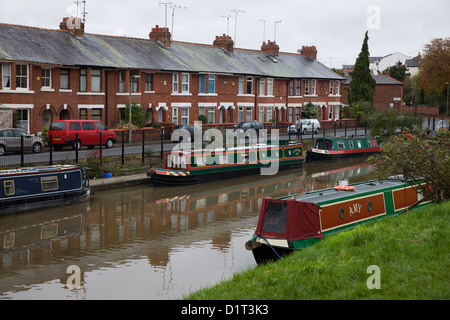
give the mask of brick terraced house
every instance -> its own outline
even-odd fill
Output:
[[[341,82],[346,80],[316,60],[317,52],[315,46],[303,46],[301,53],[281,53],[275,42],[264,42],[260,50],[235,49],[232,39],[228,35],[217,36],[212,45],[172,41],[169,30],[157,26],[150,31],[148,39],[142,39],[85,33],[83,24],[74,18],[64,18],[57,30],[0,23],[0,108],[10,108],[18,114],[20,126],[30,133],[40,132],[55,119],[99,119],[112,128],[125,121],[125,106],[131,100],[148,110],[151,117],[150,121],[169,125],[193,123],[201,115],[205,115],[210,123],[219,125],[234,124],[242,121],[257,120],[268,122],[273,118],[280,122],[293,123],[301,114],[301,108],[310,101],[319,108],[322,120],[333,120],[338,118],[341,104]]]

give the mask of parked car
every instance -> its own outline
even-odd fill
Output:
[[[195,141],[194,140],[194,137],[195,125],[187,124],[189,125],[176,125],[173,129],[171,133],[171,141],[182,141],[183,135],[181,130],[179,129],[184,129],[188,131],[190,135],[191,142]],[[202,138],[203,133],[201,130],[200,134],[200,138]]]
[[[302,129],[302,134],[311,133],[314,131],[317,135],[320,131],[320,122],[316,119],[301,119]]]
[[[40,153],[44,145],[43,140],[35,135],[31,135],[24,131],[20,129],[14,128],[7,128],[3,129],[0,129],[0,156],[4,155],[7,152],[17,152],[21,150],[21,136],[25,137],[23,140],[24,150],[30,150],[34,153]]]
[[[49,138],[52,137],[52,144],[55,150],[60,150],[66,146],[71,146],[75,150],[79,149],[83,146],[87,146],[90,148],[100,144],[100,132],[101,134],[101,144],[106,146],[108,148],[112,148],[117,141],[115,133],[107,127],[100,121],[94,120],[58,120],[51,123],[48,133]]]
[[[263,124],[261,122],[254,120],[256,121],[241,122],[237,125],[235,125],[235,130],[238,129],[242,129],[244,132],[250,129],[258,130],[263,129],[265,128]]]

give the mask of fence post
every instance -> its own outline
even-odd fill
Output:
[[[52,135],[49,135],[48,146],[49,144],[49,165],[53,165],[53,152],[52,148],[53,150],[52,141]]]
[[[20,139],[21,151],[21,167],[25,166],[24,165],[24,136],[21,135]]]
[[[357,136],[357,130],[358,124],[359,123],[355,122],[355,136]]]
[[[315,132],[314,127],[314,123],[312,123],[312,133],[311,131],[312,136],[312,140],[314,140],[314,130]]]
[[[142,130],[142,163],[143,165],[145,161],[144,157],[145,153],[145,130]]]
[[[122,133],[122,139],[121,143],[122,145],[121,160],[122,165],[124,165],[124,141],[125,133],[124,131],[120,132]]]
[[[334,121],[334,137],[336,137],[336,121]]]
[[[79,151],[78,145],[79,147],[78,140],[78,133],[76,133],[75,136],[75,151],[76,155],[75,160],[76,164],[78,164],[78,155],[79,157],[78,149]]]
[[[344,135],[346,138],[347,134],[347,122],[345,122],[345,133]]]
[[[164,130],[165,129],[161,128],[160,135],[161,151],[161,160],[165,159],[164,158],[164,153],[163,149],[164,145],[163,139],[164,141]]]
[[[100,166],[102,166],[102,132],[100,132],[99,135],[99,150],[100,162]]]

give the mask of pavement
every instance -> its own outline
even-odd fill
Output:
[[[139,185],[146,184],[150,184],[150,178],[144,173],[140,173],[138,174],[128,175],[115,177],[90,179],[89,183],[92,192],[107,190],[111,189],[120,188]]]

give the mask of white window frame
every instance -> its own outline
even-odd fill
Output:
[[[179,124],[178,122],[179,118],[178,107],[173,107],[172,110],[172,122],[174,125],[178,125]]]
[[[42,71],[42,88],[47,89],[51,89],[52,87],[52,69],[50,68],[43,68]],[[48,85],[43,84],[46,82],[47,82],[48,80]],[[48,75],[47,73],[48,71]]]
[[[295,94],[296,96],[300,96],[302,95],[301,92],[301,79],[296,79]]]
[[[267,78],[267,93],[266,91],[267,96],[273,96],[273,78]]]
[[[79,91],[82,92],[87,92],[87,69],[85,68],[83,68],[79,70],[80,80],[80,86]]]
[[[335,95],[340,95],[340,81],[337,80],[336,82],[336,86]]]
[[[29,90],[29,65],[27,64],[16,64],[16,90]],[[26,79],[26,87],[21,87],[17,86],[17,81],[20,79]],[[26,75],[19,74],[19,70],[21,70],[21,67],[25,66],[26,66]],[[21,80],[20,82],[22,82]]]
[[[270,122],[270,121],[273,117],[272,111],[272,107],[270,106],[266,108],[266,122]]]
[[[329,110],[329,120],[332,120],[333,118],[333,105],[330,105],[328,106]]]
[[[173,93],[178,93],[179,89],[179,78],[178,73],[173,73],[172,81],[172,85]]]
[[[259,110],[258,119],[261,123],[264,122],[264,107],[259,107]]]
[[[189,73],[182,73],[182,86],[181,84],[182,93],[189,93],[189,77],[190,79]]]
[[[215,75],[208,75],[208,88],[207,93],[209,94],[213,94],[215,93],[215,89],[216,77]]]
[[[101,92],[101,84],[102,70],[100,69],[91,69],[91,92]],[[98,71],[98,75],[97,73]]]
[[[310,80],[305,80],[305,95],[310,95]]]
[[[265,78],[261,78],[260,81],[259,92],[260,90],[259,95],[261,96],[265,96],[266,92],[265,85]]]
[[[245,116],[247,122],[249,122],[253,120],[253,108],[251,107],[246,107]]]
[[[244,94],[244,76],[239,76],[238,90],[238,94]]]
[[[147,92],[151,92],[153,88],[153,74],[151,73],[145,73],[145,91]]]
[[[329,85],[329,95],[333,95],[334,93],[334,80],[330,80]]]
[[[189,124],[189,109],[191,108],[186,107],[182,107],[181,110],[181,123],[182,125],[186,125]],[[186,114],[184,114],[184,111],[186,111]]]
[[[240,106],[239,108],[238,106],[238,123],[243,122],[244,122],[244,107]]]
[[[314,79],[312,79],[311,86],[311,95],[316,95],[316,80]]]
[[[339,118],[339,109],[340,109],[339,105],[336,105],[335,108],[335,120],[338,120]]]
[[[11,63],[2,63],[2,90],[11,90]],[[7,82],[9,81],[9,86],[7,86]]]

